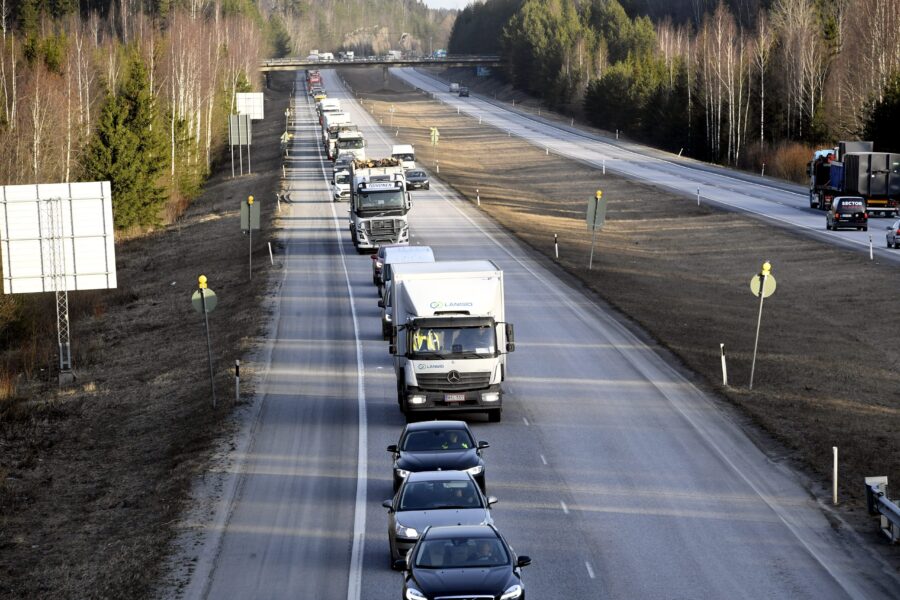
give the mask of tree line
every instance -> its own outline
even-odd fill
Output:
[[[755,168],[778,161],[778,149],[793,143],[830,145],[837,139],[873,138],[879,151],[900,150],[900,14],[891,0],[774,0],[766,3],[734,0],[713,5],[702,0],[664,3],[649,0],[626,2],[632,14],[617,0],[491,0],[465,8],[456,21],[449,46],[452,52],[500,52],[505,64],[502,75],[515,85],[556,107],[582,113],[595,124],[670,150],[721,163]]]

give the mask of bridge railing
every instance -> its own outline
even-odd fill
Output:
[[[867,507],[870,514],[879,517],[881,531],[894,543],[900,542],[900,509],[896,502],[890,500],[887,495],[888,478],[884,476],[879,477],[865,477]]]

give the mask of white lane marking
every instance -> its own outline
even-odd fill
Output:
[[[357,483],[350,567],[348,577],[347,600],[359,600],[361,596],[362,565],[366,524],[367,478],[367,421],[365,387],[365,371],[358,319],[355,307],[355,299],[343,247],[343,232],[335,208],[335,203],[331,201],[331,210],[340,257],[348,292],[356,349],[358,387],[357,391],[358,407],[358,450]],[[325,169],[321,146],[315,143],[324,182],[329,180]]]
[[[560,501],[560,504],[564,513],[564,514],[568,515],[569,514],[569,510],[565,502],[564,501]]]
[[[548,463],[544,455],[542,454],[540,454],[540,458],[543,464],[543,465],[547,465]]]
[[[591,565],[588,561],[584,561],[586,562],[584,563],[588,573],[590,579],[595,579],[595,574],[593,569]]]
[[[530,426],[530,424],[527,418],[523,417],[522,419],[524,423],[526,426]]]

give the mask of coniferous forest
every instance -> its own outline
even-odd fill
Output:
[[[550,105],[582,114],[596,125],[666,149],[725,164],[757,169],[767,162],[773,173],[796,178],[809,158],[809,146],[832,145],[837,139],[873,139],[878,150],[900,150],[900,15],[893,0],[730,0],[717,3],[707,0],[490,0],[468,6],[457,18],[449,46],[450,52],[499,52],[507,66],[503,74],[516,87],[537,96]]]

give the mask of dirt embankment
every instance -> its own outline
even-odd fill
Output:
[[[77,382],[63,391],[50,384],[36,394],[0,408],[0,598],[117,598],[145,596],[153,584],[193,477],[207,462],[213,440],[227,429],[233,401],[232,364],[252,349],[267,317],[260,310],[270,272],[267,245],[281,171],[279,143],[292,73],[276,79],[276,89],[266,92],[268,120],[254,123],[253,174],[232,180],[230,161],[222,163],[202,193],[175,226],[117,245],[118,290],[71,293],[73,305],[87,308],[71,323]],[[218,306],[209,317],[219,407],[212,409],[203,318],[191,308],[190,298],[202,273],[218,296]],[[262,208],[263,230],[254,235],[254,275],[248,280],[248,240],[239,229],[239,203],[253,194]],[[242,369],[242,378],[252,380],[252,374]]]
[[[461,115],[394,79],[386,90],[379,74],[348,70],[343,74],[374,115],[388,123],[391,105],[398,143],[415,144],[421,163],[431,168],[439,159],[440,177],[473,202],[479,193],[482,210],[552,261],[554,234],[559,235],[559,265],[648,332],[700,377],[697,381],[749,417],[748,429],[776,460],[795,460],[811,477],[811,491],[825,502],[829,496],[833,445],[840,448],[843,514],[866,537],[881,546],[873,521],[865,515],[863,477],[887,474],[891,481],[900,481],[900,347],[895,342],[900,326],[897,291],[900,268],[797,235],[746,216],[697,205],[696,201],[599,171],[553,155]],[[747,390],[758,306],[748,284],[766,259],[772,262],[778,290],[765,304],[753,391]],[[591,238],[584,221],[587,202],[599,188],[609,201],[608,224],[597,237],[593,271],[586,270]],[[730,387],[723,387],[718,344],[726,344]],[[441,135],[436,153],[431,152],[429,127],[438,125]],[[899,565],[900,552],[888,551]]]

